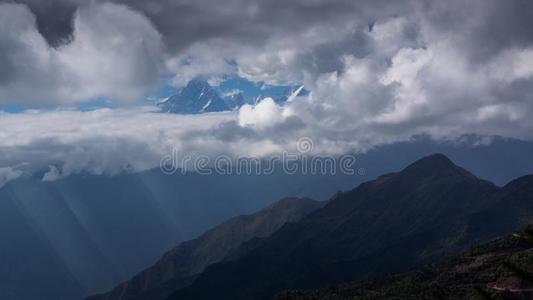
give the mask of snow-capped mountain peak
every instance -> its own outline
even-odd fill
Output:
[[[183,114],[194,114],[208,112],[213,112],[226,111],[231,109],[219,95],[215,89],[206,81],[201,79],[193,79],[182,89],[175,95],[170,97],[164,102],[160,104],[164,112]]]

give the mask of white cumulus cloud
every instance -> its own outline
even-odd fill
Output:
[[[268,127],[272,127],[276,125],[287,117],[288,111],[283,109],[282,107],[275,103],[275,101],[271,98],[266,98],[254,105],[244,104],[239,110],[238,115],[239,125],[246,127],[250,127],[254,128],[261,129]]]

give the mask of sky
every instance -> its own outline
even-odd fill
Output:
[[[533,2],[528,0],[427,1],[423,0],[224,0],[161,0],[147,1],[22,0],[0,2],[0,111],[0,164],[0,186],[18,177],[25,168],[48,168],[47,181],[77,173],[114,174],[129,170],[143,170],[156,167],[161,157],[174,148],[184,152],[256,156],[262,157],[295,149],[298,138],[307,136],[313,140],[315,153],[337,154],[364,151],[376,146],[408,140],[422,133],[436,139],[450,139],[466,134],[485,136],[496,135],[529,140],[533,138]],[[177,89],[199,75],[219,83],[228,77],[239,77],[251,82],[274,85],[304,85],[309,94],[282,105],[266,99],[255,105],[246,105],[237,111],[189,116],[162,114],[146,102],[147,97],[166,89]]]

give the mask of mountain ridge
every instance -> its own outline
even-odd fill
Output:
[[[191,80],[175,94],[157,103],[162,112],[180,114],[198,114],[210,112],[219,112],[235,110],[246,104],[255,104],[265,98],[272,98],[277,104],[281,105],[287,101],[291,101],[298,96],[303,96],[309,93],[301,86],[294,90],[293,87],[285,86],[275,86],[261,91],[254,99],[251,99],[249,94],[246,99],[243,91],[236,89],[228,92],[211,86],[208,81],[199,77]]]
[[[476,214],[484,211],[493,212],[506,194],[506,190],[480,179],[454,164],[443,155],[431,155],[417,161],[399,172],[365,183],[339,196],[300,221],[283,227],[271,236],[256,243],[251,251],[238,259],[230,262],[223,262],[209,267],[188,287],[177,291],[170,299],[211,299],[223,291],[224,297],[217,299],[269,299],[278,291],[289,288],[310,288],[332,283],[352,280],[382,273],[398,271],[454,253],[480,240],[487,239],[507,229],[507,225],[494,224],[497,230],[493,232],[484,228],[492,219],[478,219],[479,223],[471,222]],[[533,215],[533,209],[527,213]]]
[[[152,264],[178,242],[191,239],[234,215],[256,211],[272,200],[289,195],[325,200],[337,191],[348,191],[361,182],[391,172],[396,172],[416,159],[438,151],[444,153],[459,165],[464,167],[478,176],[504,186],[520,176],[533,173],[529,158],[533,143],[505,138],[492,137],[490,144],[466,144],[460,141],[436,142],[422,135],[412,142],[380,147],[358,157],[358,166],[366,169],[365,176],[308,176],[275,174],[267,177],[223,176],[198,176],[191,174],[184,176],[167,176],[156,170],[134,174],[121,174],[114,176],[95,176],[88,174],[73,175],[54,182],[41,182],[42,174],[31,179],[23,177],[10,182],[0,189],[1,220],[10,220],[9,226],[0,226],[0,248],[13,250],[3,252],[1,270],[18,269],[21,275],[13,277],[9,272],[4,273],[9,289],[0,289],[0,295],[17,295],[17,300],[28,300],[36,298],[27,296],[37,294],[39,298],[50,300],[63,299],[76,299],[72,294],[77,292],[79,298],[108,290]],[[60,201],[67,202],[104,247],[105,254],[122,272],[119,279],[112,279],[111,283],[104,286],[84,288],[80,287],[56,289],[56,282],[63,284],[70,281],[72,276],[59,271],[52,277],[27,268],[28,264],[36,265],[50,263],[44,270],[50,273],[55,268],[63,269],[70,264],[64,260],[54,258],[53,251],[44,251],[39,239],[48,239],[55,251],[69,251],[68,255],[76,255],[77,251],[71,245],[84,247],[80,240],[70,238],[78,236],[76,226],[56,226],[59,219],[70,220],[72,212],[64,211]],[[469,221],[467,225],[471,231],[487,232],[490,226],[485,222]],[[97,278],[106,278],[116,271],[105,266],[91,275]],[[68,238],[68,242],[60,244],[50,230],[60,230],[62,239]],[[35,233],[25,229],[28,221],[41,229]],[[509,218],[507,229],[515,229],[516,220]],[[493,210],[489,218],[501,218],[498,210]],[[91,257],[87,262],[95,266],[101,265]],[[9,203],[23,204],[24,211],[14,206]],[[499,210],[505,211],[510,210],[508,206],[502,204]],[[137,245],[150,245],[143,248]]]
[[[170,97],[163,102],[158,104],[164,112],[183,114],[194,114],[206,112],[217,112],[230,110],[226,103],[210,85],[207,81],[200,79],[193,79],[188,83],[186,87],[180,90],[177,94]]]
[[[253,214],[234,217],[209,230],[198,238],[184,242],[166,253],[162,257],[157,263],[107,293],[90,297],[87,300],[108,300],[145,299],[163,299],[179,287],[187,286],[193,280],[196,275],[212,264],[226,259],[234,249],[253,238],[266,237],[281,227],[285,224],[297,221],[309,213],[323,205],[323,203],[305,198],[284,198],[268,206]]]

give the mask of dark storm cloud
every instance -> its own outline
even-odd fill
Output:
[[[116,0],[111,2],[124,4],[144,13],[156,26],[163,35],[168,46],[174,50],[179,50],[187,47],[196,42],[212,38],[229,38],[252,44],[261,43],[274,34],[283,34],[300,31],[318,23],[328,23],[332,24],[341,23],[348,19],[361,18],[362,22],[370,23],[381,17],[394,14],[404,14],[406,7],[403,1],[362,1],[340,0],[295,0],[291,1],[281,0],[230,0],[222,1],[200,0],[193,1],[187,0],[157,0],[153,1],[135,0]],[[76,8],[85,2],[77,0],[54,0],[50,1],[32,0],[18,0],[15,2],[27,4],[36,15],[40,31],[52,45],[57,45],[68,40],[72,31],[71,20]]]
[[[384,17],[408,15],[414,12],[412,7],[417,5],[436,31],[452,33],[464,32],[461,42],[468,46],[482,58],[492,54],[512,44],[527,45],[533,40],[533,2],[528,0],[498,1],[500,0],[476,1],[450,0],[445,2],[424,0],[416,1],[293,0],[229,0],[223,1],[201,0],[157,0],[153,1],[135,0],[115,0],[114,2],[125,4],[146,14],[163,35],[168,46],[174,50],[184,49],[194,43],[211,38],[234,38],[246,43],[260,43],[273,35],[299,31],[318,23],[341,23],[353,18],[361,18],[361,21],[371,23]],[[76,8],[87,1],[75,0],[19,0],[15,1],[27,4],[36,15],[39,29],[51,44],[56,45],[68,39],[72,30],[71,21]]]
[[[0,97],[0,103],[11,102],[64,102],[81,101],[100,97],[118,100],[137,100],[158,82],[164,70],[164,46],[161,35],[144,15],[126,6],[107,3],[103,4],[90,4],[77,8],[75,15],[68,18],[73,31],[66,36],[61,35],[69,29],[59,21],[64,19],[64,13],[72,11],[70,2],[42,3],[33,2],[34,10],[23,4],[0,2]],[[47,32],[53,41],[50,45],[42,35]],[[59,18],[48,18],[48,14],[55,15]],[[35,12],[45,14],[37,18]]]
[[[533,42],[533,1],[525,0],[512,0],[508,1],[490,0],[483,0],[465,1],[461,0],[439,1],[424,0],[415,2],[418,6],[424,19],[431,25],[435,38],[449,38],[453,39],[467,50],[470,59],[474,62],[482,62],[503,50],[512,46],[521,47],[526,47]]]
[[[270,42],[278,40],[294,41],[296,48],[302,41],[301,35],[315,28],[324,30],[322,43],[311,45],[305,44],[309,49],[301,51],[291,67],[315,74],[342,70],[342,63],[339,59],[344,55],[364,56],[375,49],[368,45],[368,37],[355,28],[372,28],[373,24],[382,22],[392,17],[402,17],[413,23],[403,40],[413,40],[417,38],[419,27],[424,26],[426,43],[432,39],[451,39],[465,54],[472,63],[482,63],[506,49],[514,46],[525,47],[533,42],[533,2],[526,0],[501,1],[497,0],[452,0],[444,2],[425,0],[402,0],[394,1],[376,0],[228,0],[223,1],[203,0],[111,0],[110,2],[124,4],[141,13],[151,21],[162,36],[170,56],[185,55],[177,58],[182,61],[189,59],[187,52],[192,47],[215,40],[219,44],[206,46],[213,48],[212,52],[228,52],[220,54],[219,61],[242,58],[244,72],[251,72],[245,63],[250,54],[239,56],[243,48],[260,49],[267,47],[266,52],[274,53],[276,49],[268,48]],[[14,0],[28,5],[36,17],[39,30],[52,47],[68,43],[72,33],[72,19],[77,7],[86,5],[88,1],[76,0]],[[211,65],[216,65],[215,55],[207,54],[209,61],[203,60],[204,67],[202,72],[196,68],[182,71],[184,83],[197,73],[217,73]],[[175,72],[179,69],[189,69],[178,62],[170,71]],[[346,31],[347,26],[353,28],[352,33]],[[220,73],[225,73],[227,69],[218,68]],[[234,52],[236,57],[225,57]],[[255,79],[265,79],[263,75]],[[281,81],[288,79],[280,76]],[[293,78],[297,81],[303,78]]]
[[[240,43],[244,46],[260,46],[272,38],[297,34],[313,26],[320,25],[333,27],[351,22],[369,25],[392,16],[403,16],[409,18],[419,18],[425,20],[435,38],[450,38],[465,48],[472,62],[483,61],[512,45],[524,47],[533,42],[533,2],[528,0],[501,1],[497,0],[476,0],[472,1],[454,0],[444,2],[425,0],[414,1],[354,0],[231,0],[222,1],[202,0],[113,0],[112,2],[125,4],[147,16],[163,36],[166,46],[174,54],[195,44],[212,39],[225,39],[232,43]],[[36,15],[39,30],[53,47],[67,42],[72,32],[72,18],[76,8],[87,3],[81,0],[14,0],[26,4]],[[327,53],[322,56],[319,48],[313,55],[319,64],[326,64],[331,70],[338,62]],[[345,51],[365,51],[360,48],[355,49],[347,42]]]
[[[72,33],[72,18],[78,6],[83,1],[65,0],[55,0],[51,1],[33,0],[24,0],[26,1],[14,1],[19,3],[24,3],[30,7],[30,8],[37,17],[37,22],[38,28],[41,33],[52,46],[57,46],[67,41]]]

